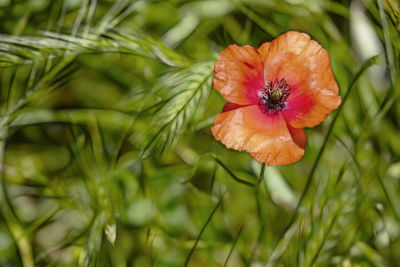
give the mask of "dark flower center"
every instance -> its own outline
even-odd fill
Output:
[[[260,97],[259,105],[263,106],[265,112],[272,113],[276,113],[282,110],[285,106],[285,102],[290,94],[291,87],[286,83],[285,79],[282,78],[281,80],[276,79],[273,81],[269,81],[266,86]]]

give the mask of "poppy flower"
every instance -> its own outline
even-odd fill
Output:
[[[211,129],[215,139],[220,141],[228,148],[249,152],[257,161],[264,162],[268,165],[284,165],[298,161],[304,154],[306,143],[306,136],[303,128],[316,126],[326,119],[329,113],[340,105],[342,99],[338,95],[338,87],[332,72],[328,52],[306,34],[294,31],[290,31],[279,36],[271,42],[266,42],[256,49],[248,45],[243,46],[231,45],[221,52],[219,60],[215,64],[213,82],[213,88],[219,92],[228,102],[217,116]]]

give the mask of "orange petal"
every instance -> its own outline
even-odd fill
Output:
[[[226,147],[241,151],[244,150],[250,153],[255,159],[268,165],[280,165],[289,164],[297,161],[303,156],[306,141],[303,129],[295,129],[287,126],[287,124],[281,112],[273,115],[262,112],[261,108],[257,105],[252,105],[233,109],[221,113],[215,118],[214,125],[211,129],[216,140],[220,140]]]
[[[323,50],[326,52],[316,41],[312,40],[308,34],[294,31],[290,31],[281,35],[275,39],[271,42],[267,42],[260,46],[258,50],[261,56],[266,67],[274,62],[278,58],[282,55],[287,52],[292,53],[296,55],[301,55],[306,58],[310,58],[313,57]]]
[[[265,61],[265,77],[267,81],[284,78],[292,89],[287,102],[287,107],[284,111],[285,117],[289,124],[295,128],[312,127],[319,124],[326,119],[327,115],[340,105],[341,99],[338,95],[338,88],[331,69],[328,52],[306,34],[294,32],[289,32],[279,37],[270,43],[266,43],[259,48],[260,53]]]
[[[304,149],[306,148],[306,136],[305,132],[303,128],[294,128],[292,127],[288,124],[287,126],[290,133],[292,137],[294,142],[300,147]]]
[[[319,124],[326,119],[329,113],[330,113],[340,105],[341,101],[340,96],[329,95],[325,95],[313,92],[309,92],[311,93],[306,93],[288,101],[287,106],[283,111],[283,114],[287,122],[292,126],[298,128],[309,127],[313,127]]]
[[[263,74],[263,63],[257,49],[247,45],[240,47],[236,45],[231,45],[221,52],[219,60],[215,64],[214,69],[213,88],[221,93],[224,98],[230,102],[242,105],[256,104],[259,100],[258,93],[263,90],[265,86]]]

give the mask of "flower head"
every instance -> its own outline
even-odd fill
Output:
[[[332,72],[328,52],[306,34],[292,31],[283,34],[271,42],[264,43],[257,49],[247,45],[240,47],[236,45],[231,45],[221,52],[219,60],[215,63],[213,83],[213,88],[219,92],[228,102],[217,116],[211,129],[215,139],[220,140],[226,147],[241,151],[247,151],[257,160],[268,165],[282,165],[296,162],[303,156],[306,143],[304,127],[314,127],[326,119],[327,115],[340,105],[341,99],[338,95],[338,88]]]

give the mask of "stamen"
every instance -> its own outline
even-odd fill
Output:
[[[281,80],[276,79],[273,81],[269,81],[264,91],[260,96],[259,104],[264,107],[265,112],[272,113],[274,114],[282,110],[286,106],[285,102],[290,94],[291,87],[286,83],[285,79],[282,78]]]

